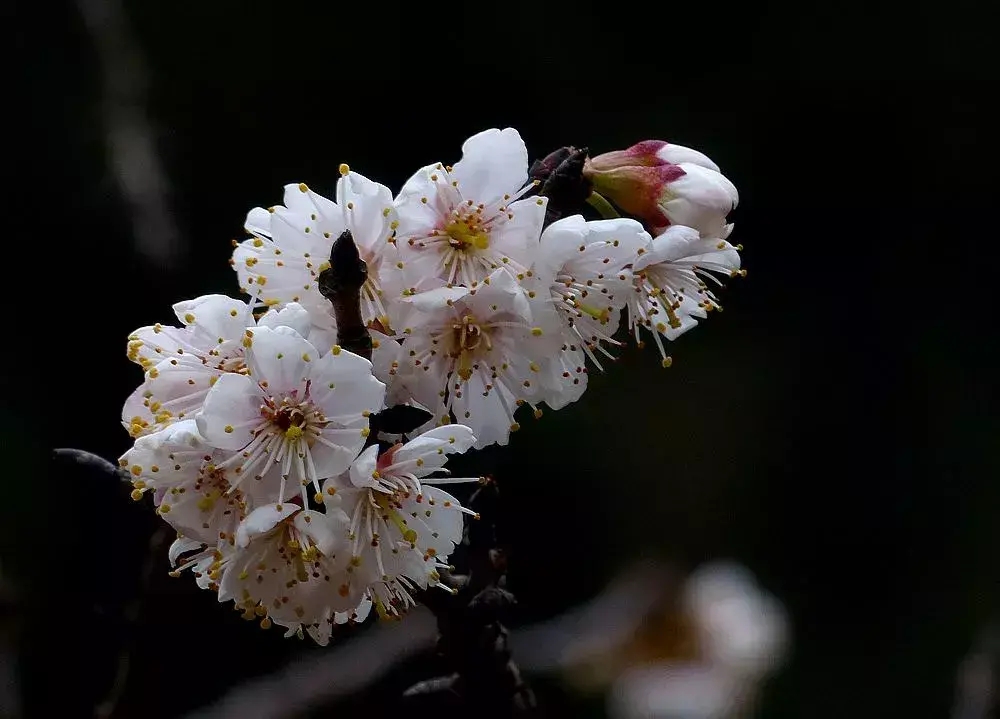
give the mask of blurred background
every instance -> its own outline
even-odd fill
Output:
[[[600,153],[654,137],[696,148],[713,158],[741,191],[734,240],[743,244],[747,276],[723,292],[724,311],[672,345],[673,368],[662,371],[654,348],[628,348],[576,405],[527,423],[508,448],[474,458],[501,483],[510,586],[519,599],[511,643],[548,717],[714,716],[710,697],[729,692],[748,717],[996,717],[1000,526],[994,353],[980,346],[996,329],[988,314],[991,226],[976,214],[992,207],[975,151],[988,67],[985,24],[972,23],[962,2],[897,8],[846,3],[602,4],[143,2],[79,0],[74,4],[18,5],[12,23],[28,113],[37,141],[10,137],[15,155],[31,154],[17,183],[28,200],[18,241],[55,273],[58,293],[21,322],[41,327],[41,355],[61,364],[44,379],[50,413],[33,425],[22,413],[38,393],[5,369],[4,436],[17,460],[4,478],[0,711],[7,716],[179,717],[213,704],[216,716],[332,716],[337,710],[387,716],[403,687],[435,674],[432,621],[422,613],[398,625],[354,628],[326,650],[255,628],[186,579],[169,579],[164,547],[146,558],[158,524],[147,506],[129,501],[127,488],[54,465],[44,477],[19,449],[76,446],[114,460],[129,446],[118,411],[142,373],[125,359],[126,335],[139,325],[172,321],[171,303],[203,294],[237,292],[227,260],[248,208],[280,202],[283,184],[301,181],[332,195],[340,162],[395,189],[424,163],[457,161],[464,138],[486,127],[518,127],[533,158],[569,143]],[[285,708],[268,714],[267,696]]]

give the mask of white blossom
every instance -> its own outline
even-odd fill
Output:
[[[405,184],[394,203],[400,217],[396,240],[407,269],[407,275],[415,290],[429,289],[447,284],[473,286],[501,267],[516,273],[524,272],[529,266],[541,232],[545,214],[546,199],[539,197],[517,199],[534,186],[527,182],[528,159],[526,147],[516,129],[486,130],[471,137],[462,146],[463,157],[452,168],[437,162],[418,170]]]
[[[247,510],[247,499],[242,492],[231,486],[224,470],[219,467],[230,454],[209,446],[199,433],[194,419],[185,419],[170,425],[154,433],[139,437],[132,448],[121,457],[120,464],[129,471],[135,488],[132,495],[136,501],[151,491],[159,514],[182,535],[194,541],[215,545],[218,541],[233,537]]]
[[[322,357],[315,347],[289,327],[246,329],[246,373],[228,373],[220,377],[211,389],[197,418],[198,430],[209,445],[235,453],[219,466],[233,476],[232,485],[256,496],[269,496],[280,503],[299,493],[306,504],[309,484],[319,493],[321,480],[344,472],[365,445],[370,414],[382,409],[385,387],[372,374],[370,361],[336,347]]]
[[[546,391],[559,386],[553,363],[547,361],[557,337],[550,341],[540,327],[532,325],[529,299],[514,277],[498,268],[477,287],[446,287],[419,293],[409,298],[416,311],[411,318],[412,325],[404,330],[403,360],[413,374],[413,393],[415,401],[430,409],[441,407],[455,417],[456,421],[471,427],[477,438],[477,448],[494,443],[506,444],[511,431],[519,429],[513,415],[520,403],[538,401]]]
[[[237,530],[235,551],[225,562],[218,591],[220,602],[233,601],[248,620],[259,616],[265,629],[273,622],[286,627],[291,635],[306,630],[319,644],[326,644],[333,624],[362,619],[368,612],[367,602],[359,601],[352,602],[334,589],[343,579],[348,563],[347,515],[332,502],[324,506],[324,511],[310,510],[291,502],[260,506],[247,516]]]
[[[625,219],[586,222],[579,214],[556,221],[544,230],[533,268],[533,275],[526,283],[537,320],[545,331],[560,339],[560,347],[549,360],[556,363],[561,385],[557,391],[546,396],[546,403],[555,409],[579,398],[587,386],[586,357],[601,370],[598,352],[612,358],[605,345],[620,345],[613,337],[619,326],[622,312],[632,288],[632,274],[626,266],[631,264],[640,249],[647,248],[652,240],[637,221]]]
[[[367,448],[352,465],[348,475],[326,482],[326,492],[342,499],[342,506],[350,519],[350,570],[338,591],[353,604],[366,595],[374,602],[380,614],[396,614],[415,603],[410,593],[414,587],[438,586],[447,589],[440,581],[439,569],[447,566],[447,559],[462,536],[464,514],[473,514],[448,493],[431,484],[474,482],[479,478],[430,477],[433,473],[442,472],[448,455],[467,451],[476,442],[472,430],[463,425],[447,425],[430,430],[403,444],[396,444],[380,454],[377,444]]]
[[[312,337],[317,344],[332,345],[336,327],[331,304],[318,290],[319,273],[328,267],[333,242],[346,230],[350,230],[361,258],[367,264],[368,276],[361,290],[362,317],[366,323],[376,322],[390,329],[396,320],[396,301],[403,289],[402,265],[393,241],[393,232],[397,223],[390,190],[342,165],[336,191],[336,201],[331,201],[302,184],[290,184],[285,187],[284,206],[251,209],[244,226],[253,237],[237,244],[232,260],[243,291],[258,292],[265,302],[280,305],[296,301],[307,309],[317,332]]]
[[[177,303],[172,307],[182,326],[178,327],[159,324],[140,328],[129,335],[128,357],[146,370],[144,383],[127,399],[122,412],[122,423],[133,437],[151,433],[175,421],[192,417],[199,411],[212,384],[224,373],[245,371],[244,353],[247,328],[287,326],[301,333],[309,333],[309,314],[298,304],[290,304],[281,310],[271,309],[256,320],[253,312],[254,301],[247,302],[220,295],[207,295]]]
[[[696,229],[674,224],[654,238],[648,250],[640,249],[632,268],[634,283],[628,305],[630,329],[634,332],[636,341],[641,343],[638,329],[642,325],[651,331],[666,367],[670,363],[660,336],[673,340],[693,327],[711,311],[721,308],[715,295],[709,288],[705,280],[721,285],[714,273],[730,276],[741,274],[739,250],[726,240],[732,225],[728,225],[722,237],[702,237]]]

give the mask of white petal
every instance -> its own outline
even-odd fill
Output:
[[[508,208],[508,216],[513,215],[490,233],[490,249],[517,262],[526,268],[530,265],[538,248],[539,240],[543,227],[547,202],[546,198],[534,197],[513,202]]]
[[[439,162],[420,169],[409,178],[403,186],[394,203],[398,215],[399,225],[397,229],[397,240],[401,245],[408,239],[415,236],[427,236],[444,217],[445,213],[451,209],[450,205],[442,212],[447,202],[442,202],[438,195],[443,197],[449,194],[447,190],[446,172]]]
[[[657,158],[666,162],[677,165],[684,163],[688,163],[698,165],[714,171],[719,172],[720,168],[712,160],[702,153],[696,150],[682,146],[668,143],[659,149],[656,153]]]
[[[393,455],[390,467],[419,459],[423,460],[420,468],[411,468],[407,470],[418,476],[423,476],[443,467],[449,454],[465,452],[474,446],[476,439],[471,428],[460,424],[451,424],[432,429],[414,438],[398,449]]]
[[[383,406],[385,395],[385,385],[375,378],[369,361],[348,351],[342,350],[336,354],[332,351],[313,362],[309,368],[310,393],[315,404],[331,419],[354,426],[355,422],[368,413],[378,412]]]
[[[262,384],[266,382],[268,395],[284,395],[300,389],[308,378],[311,363],[319,358],[319,351],[292,328],[283,326],[272,328],[263,326],[253,330],[251,346],[246,350],[246,362],[255,381]]]
[[[538,250],[535,256],[534,267],[535,273],[544,277],[555,273],[578,249],[580,245],[584,243],[588,230],[588,224],[581,215],[573,215],[556,221],[548,226],[541,235]]]
[[[200,541],[185,537],[178,537],[170,546],[168,550],[168,559],[171,565],[176,567],[180,556],[190,551],[202,549],[204,545]]]
[[[433,312],[438,311],[470,294],[470,288],[457,286],[452,288],[442,287],[417,293],[403,299],[420,312]]]
[[[137,437],[144,433],[154,431],[156,423],[155,419],[146,404],[147,400],[145,396],[148,390],[145,384],[136,389],[127,399],[124,404],[121,416],[122,424],[133,437]]]
[[[244,328],[253,324],[252,312],[250,307],[246,302],[223,295],[214,294],[180,302],[173,305],[173,310],[182,323],[195,330],[197,335],[204,338],[207,345],[211,346],[224,339],[236,339],[241,336]]]
[[[319,222],[321,218],[339,222],[341,214],[338,207],[333,201],[314,191],[303,183],[291,183],[284,186],[283,202],[286,207],[297,214],[314,222]],[[317,220],[312,220],[312,214],[317,214]]]
[[[508,193],[512,194],[523,186],[527,180],[528,156],[525,144],[517,131],[511,127],[503,130],[491,129],[479,133],[466,140],[462,147],[463,158],[454,165],[452,175],[458,182],[458,188],[464,198],[487,203]]]
[[[275,328],[281,326],[290,327],[304,338],[308,338],[312,322],[309,313],[300,303],[290,303],[279,310],[269,309],[257,322],[257,327],[264,327]]]
[[[236,533],[237,546],[245,548],[255,539],[270,532],[281,522],[302,509],[299,505],[289,502],[279,504],[270,504],[259,507],[251,512],[241,523]]]
[[[355,172],[350,172],[338,180],[336,194],[337,202],[344,215],[346,224],[363,255],[378,251],[385,242],[389,232],[389,224],[395,217],[392,194],[388,188]]]
[[[252,234],[267,237],[271,237],[271,213],[262,207],[257,207],[250,210],[247,215],[244,225],[245,229]]]
[[[324,556],[328,557],[335,554],[346,545],[349,528],[348,518],[344,512],[336,507],[324,513],[312,510],[305,510],[296,515],[293,521],[296,528],[311,541]]]
[[[361,488],[374,486],[374,482],[373,474],[376,470],[379,446],[376,444],[369,447],[358,456],[351,466],[350,471],[350,480],[353,486]]]
[[[221,376],[209,392],[203,408],[197,417],[197,429],[210,446],[231,450],[243,449],[253,438],[252,430],[261,422],[260,407],[262,396],[259,386],[247,376],[234,373],[228,373]]]
[[[488,277],[488,283],[484,282],[477,290],[475,294],[470,294],[463,298],[463,302],[480,319],[488,317],[497,312],[504,311],[509,312],[526,321],[531,321],[531,311],[527,296],[523,288],[511,274],[501,267]]]

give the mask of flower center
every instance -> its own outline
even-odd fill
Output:
[[[486,250],[489,246],[489,235],[483,224],[480,213],[457,215],[444,229],[449,238],[449,247],[458,250]]]
[[[417,532],[411,528],[407,526],[407,522],[397,509],[401,504],[401,500],[391,495],[376,491],[370,491],[373,500],[380,510],[383,521],[395,525],[404,540],[411,543],[417,541]]]
[[[452,348],[451,355],[458,360],[457,371],[462,380],[468,380],[473,372],[473,362],[482,347],[487,353],[492,347],[492,342],[488,328],[478,323],[473,315],[468,314],[463,317],[461,322],[452,325]]]
[[[307,423],[307,419],[305,414],[300,407],[282,407],[275,415],[273,421],[285,434],[286,438],[290,440],[295,440],[302,436],[305,427]]]

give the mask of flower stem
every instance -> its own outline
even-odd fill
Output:
[[[619,218],[620,215],[606,198],[595,191],[591,191],[590,195],[586,198],[586,202],[606,219],[612,219]]]

